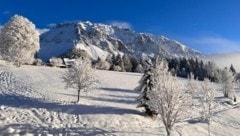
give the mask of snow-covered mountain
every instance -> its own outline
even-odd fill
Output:
[[[221,68],[227,67],[229,68],[232,63],[234,67],[237,71],[238,72],[240,72],[240,62],[239,60],[240,56],[240,52],[230,52],[232,53],[228,53],[214,54],[210,54],[206,56],[209,60],[213,61]]]
[[[167,57],[177,57],[198,58],[202,58],[205,56],[199,52],[184,45],[174,40],[169,39],[163,36],[155,36],[151,34],[145,33],[138,33],[126,28],[120,28],[115,26],[94,23],[88,22],[76,22],[60,24],[53,28],[47,32],[41,35],[41,48],[39,54],[40,58],[41,58],[45,61],[52,57],[58,57],[63,55],[74,48],[85,50],[93,59],[102,58],[100,59],[105,59],[108,54],[128,54],[140,59],[140,57],[145,56],[154,57],[155,55],[159,55]]]

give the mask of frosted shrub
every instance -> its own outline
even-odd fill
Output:
[[[51,66],[59,66],[63,65],[63,60],[61,58],[57,58],[53,57],[49,59],[49,62]]]
[[[122,67],[121,67],[118,65],[114,65],[113,68],[114,71],[123,71]]]
[[[111,66],[111,64],[109,62],[105,61],[100,61],[96,64],[96,68],[102,70],[109,70]]]
[[[43,63],[44,62],[40,59],[35,59],[33,63],[34,65],[41,66]]]

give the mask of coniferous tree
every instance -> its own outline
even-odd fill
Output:
[[[230,70],[233,74],[234,76],[236,73],[236,71],[232,64],[231,63]]]
[[[125,71],[130,72],[132,71],[133,66],[129,55],[125,54],[124,53],[122,60],[123,60],[123,64],[125,69]]]
[[[115,55],[117,56],[113,56],[112,60],[113,66],[112,64],[112,69],[116,71],[125,71],[124,64],[123,60],[120,54]]]
[[[141,92],[141,93],[139,97],[138,96],[137,100],[139,103],[137,107],[143,107],[145,108],[145,112],[148,116],[153,117],[157,115],[156,111],[151,108],[153,107],[150,107],[149,99],[148,92],[152,91],[153,83],[152,79],[153,73],[153,67],[149,66],[148,67],[145,71],[143,76],[142,77],[139,82],[139,86],[138,86],[134,89]]]

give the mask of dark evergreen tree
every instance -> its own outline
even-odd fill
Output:
[[[233,74],[234,76],[236,73],[236,71],[232,64],[231,63],[230,70]]]
[[[132,71],[132,67],[133,67],[129,56],[126,54],[124,54],[122,60],[123,60],[123,64],[125,69],[125,71],[130,72]]]
[[[137,64],[137,60],[133,57],[127,54],[124,54],[122,58],[125,70],[125,71],[129,72],[133,72],[136,68]]]
[[[111,67],[112,70],[121,71],[125,71],[124,64],[123,60],[120,54],[115,55],[117,56],[113,55],[112,61],[113,65],[112,63],[112,69]]]
[[[148,116],[153,117],[155,117],[157,114],[157,112],[152,109],[149,104],[149,99],[148,95],[147,95],[149,91],[152,91],[153,83],[152,79],[153,75],[153,68],[149,66],[145,71],[143,76],[142,77],[139,82],[139,86],[136,87],[135,90],[140,91],[141,91],[141,95],[137,98],[137,100],[139,103],[137,107],[143,107],[145,108],[145,112]]]

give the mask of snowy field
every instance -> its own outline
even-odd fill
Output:
[[[107,71],[96,71],[97,78],[100,82],[98,88],[87,93],[81,92],[80,103],[76,104],[77,96],[77,91],[73,89],[66,89],[63,80],[61,78],[66,69],[41,66],[24,66],[17,68],[5,63],[1,63],[0,68],[0,135],[43,135],[72,136],[85,135],[90,136],[94,135],[119,136],[125,135],[126,136],[150,136],[165,135],[165,131],[164,127],[158,119],[153,119],[145,116],[143,109],[136,108],[136,97],[140,94],[133,90],[138,84],[138,80],[141,78],[141,74],[135,73],[130,73]],[[211,126],[211,136],[235,136],[240,134],[240,105],[233,106],[226,103],[221,92],[215,92],[216,96],[215,101],[216,108],[215,108]],[[196,121],[199,116],[199,106],[191,109],[187,118],[174,126],[174,135],[179,136],[207,136],[207,124]],[[239,96],[239,89],[236,94]]]

